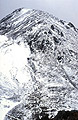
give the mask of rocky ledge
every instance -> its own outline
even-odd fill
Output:
[[[38,118],[37,120],[78,120],[78,111],[74,110],[70,111],[59,111],[57,115],[56,114],[55,118],[51,119],[48,118],[48,115],[44,115],[41,119]]]

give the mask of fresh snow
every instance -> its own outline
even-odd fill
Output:
[[[12,75],[15,74],[13,75],[17,74],[17,78],[20,83],[26,82],[27,80],[29,75],[24,74],[23,70],[25,65],[27,66],[27,58],[28,58],[30,54],[30,50],[28,46],[26,47],[25,48],[23,41],[19,47],[19,45],[15,43],[5,48],[5,52],[4,49],[0,51],[0,73],[4,73],[7,78],[9,78],[10,81],[11,77],[10,79],[12,73]],[[7,40],[7,37],[5,36],[0,36],[0,41],[2,41],[2,42]],[[27,75],[27,79],[26,78]],[[19,39],[20,41],[20,38]]]
[[[0,109],[0,120],[4,120],[5,116],[8,112],[10,110],[15,107],[15,106],[19,104],[19,102],[16,102],[16,103],[12,101],[8,100],[4,98],[3,97],[1,102]]]

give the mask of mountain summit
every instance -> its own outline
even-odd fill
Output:
[[[66,21],[60,20],[52,15],[49,14],[42,11],[20,8],[11,13],[1,20],[0,21],[0,105],[0,114],[2,113],[0,120],[11,120],[15,119],[22,120],[37,120],[38,117],[40,119],[47,114],[48,118],[52,118],[56,115],[58,111],[63,110],[78,110],[78,30],[71,22],[67,23]]]

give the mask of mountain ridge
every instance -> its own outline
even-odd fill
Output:
[[[78,88],[78,81],[77,83],[78,75],[78,41],[78,29],[70,22],[68,23],[42,11],[21,8],[16,10],[1,20],[0,21],[0,61],[1,59],[0,67],[1,65],[0,73],[0,82],[2,86],[3,84],[6,92],[8,88],[9,85],[9,95],[1,88],[0,87],[1,93],[1,98],[2,96],[2,92],[5,94],[3,96],[7,96],[8,99],[14,101],[14,103],[19,102],[21,102],[20,105],[15,106],[15,107],[18,112],[22,112],[23,116],[22,115],[21,119],[34,120],[36,119],[36,115],[40,115],[40,119],[41,117],[41,112],[49,114],[50,118],[55,116],[58,111],[63,110],[78,110],[77,94]],[[16,110],[14,108],[8,112],[6,116],[8,116],[8,114],[13,115],[12,110]],[[3,82],[5,82],[7,77],[7,79],[8,84],[4,85],[4,84],[1,80],[5,80]],[[25,115],[25,114],[29,115],[27,119]],[[14,112],[14,116],[18,117]],[[5,120],[9,119],[10,118],[6,117]],[[10,91],[13,89],[13,92]]]

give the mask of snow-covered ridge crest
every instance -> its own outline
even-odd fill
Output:
[[[21,11],[23,14],[31,10],[32,9],[29,9],[23,8]]]
[[[0,86],[0,90],[1,102],[3,97],[6,100],[11,100],[15,105],[17,102],[21,102],[20,104],[16,106],[11,110],[10,111],[11,105],[10,103],[9,106],[9,110],[7,106],[7,114],[5,117],[5,120],[9,119],[10,114],[10,118],[14,117],[18,118],[20,115],[20,119],[33,120],[35,120],[37,116],[38,117],[42,118],[42,113],[48,114],[50,118],[56,114],[59,110],[73,110],[73,109],[77,110],[78,108],[78,31],[76,27],[70,22],[68,23],[55,17],[54,16],[39,10],[31,10],[21,9],[21,8],[16,10],[1,20],[0,21]],[[1,105],[5,110],[5,105],[1,103]],[[20,114],[18,115],[13,112],[14,111],[15,111]]]
[[[31,10],[32,9],[27,9],[23,8],[20,13],[20,15],[24,15],[23,16],[22,16],[16,21],[13,23],[16,25],[20,22],[22,22],[25,18],[26,17],[25,14]]]

